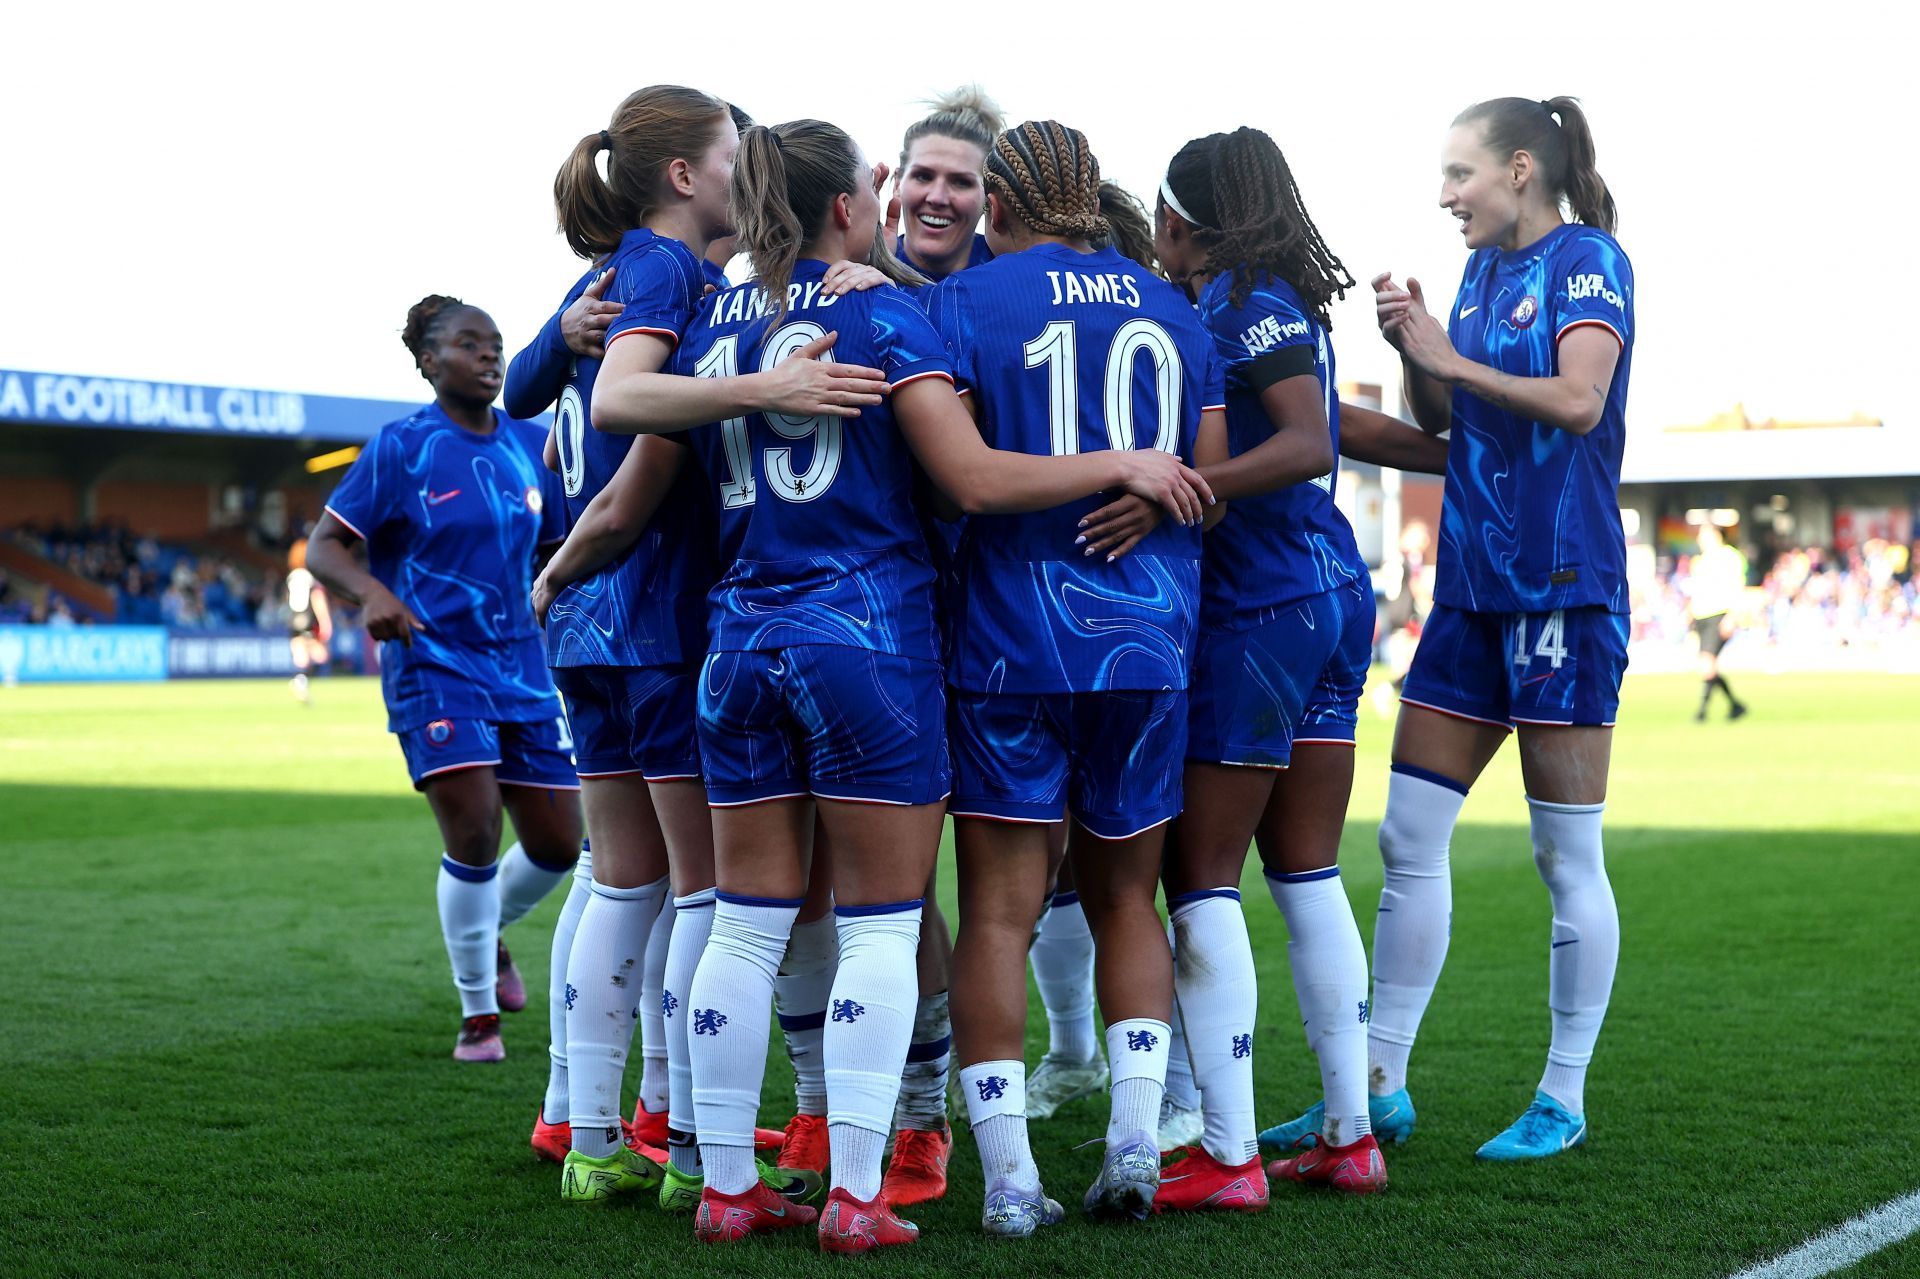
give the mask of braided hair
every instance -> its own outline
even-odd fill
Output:
[[[459,298],[435,294],[423,298],[409,309],[402,335],[403,343],[414,357],[416,367],[425,376],[421,363],[422,354],[437,341],[438,332],[444,320],[466,304]]]
[[[1096,241],[1106,240],[1113,232],[1101,210],[1099,165],[1083,133],[1053,120],[1025,123],[996,137],[986,160],[986,181],[990,191],[998,195],[1021,221],[1038,234]]]
[[[1211,275],[1232,272],[1231,304],[1243,306],[1260,275],[1269,275],[1290,284],[1313,311],[1319,323],[1330,330],[1330,301],[1357,285],[1342,261],[1330,250],[1306,210],[1285,156],[1267,133],[1244,126],[1231,133],[1217,133],[1188,142],[1175,156],[1166,174],[1166,192],[1192,227],[1196,243],[1205,250],[1204,272]],[[1170,203],[1163,191],[1161,206]]]
[[[1159,269],[1155,252],[1153,226],[1142,204],[1132,193],[1113,181],[1104,179],[1099,186],[1100,209],[1110,226],[1109,236],[1094,243],[1095,248],[1112,247],[1123,256],[1158,275]]]

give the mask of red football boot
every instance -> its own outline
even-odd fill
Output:
[[[836,1188],[830,1194],[819,1222],[818,1236],[821,1249],[826,1252],[852,1254],[868,1252],[880,1247],[914,1243],[919,1237],[918,1227],[898,1216],[880,1194],[866,1204],[854,1198],[844,1189]]]
[[[784,1140],[776,1165],[780,1169],[808,1170],[824,1176],[830,1163],[830,1149],[827,1120],[823,1115],[796,1114],[792,1117],[783,1135]]]
[[[496,1062],[504,1060],[505,1053],[500,1031],[500,1017],[498,1013],[477,1015],[464,1019],[452,1054],[455,1060],[463,1062]]]
[[[1387,1188],[1388,1178],[1382,1155],[1374,1137],[1369,1135],[1345,1146],[1332,1148],[1320,1143],[1295,1157],[1274,1161],[1267,1170],[1271,1177],[1307,1184],[1325,1185],[1355,1195],[1376,1193]]]
[[[537,1107],[531,1142],[532,1149],[538,1158],[562,1164],[571,1148],[571,1131],[569,1122],[549,1123],[545,1121],[542,1107]]]
[[[1201,1147],[1184,1145],[1169,1153],[1179,1158],[1164,1168],[1153,1208],[1156,1213],[1170,1211],[1232,1211],[1257,1212],[1265,1209],[1269,1202],[1267,1178],[1257,1157],[1241,1166],[1224,1165]]]
[[[947,1165],[952,1151],[952,1137],[950,1127],[944,1122],[939,1130],[900,1129],[897,1134],[892,1156],[881,1187],[881,1198],[893,1206],[903,1206],[940,1199],[947,1191]]]
[[[648,1112],[641,1101],[636,1100],[628,1144],[645,1153],[642,1145],[635,1145],[636,1140],[648,1148],[663,1150],[668,1146],[668,1112]],[[754,1145],[756,1152],[780,1151],[784,1136],[783,1131],[756,1127],[754,1131]]]
[[[502,1011],[514,1012],[523,1011],[527,1003],[527,995],[524,981],[502,940],[497,945],[497,964],[496,999]]]
[[[762,1181],[757,1180],[747,1191],[737,1195],[722,1194],[709,1187],[704,1190],[695,1217],[695,1238],[704,1243],[736,1242],[751,1235],[771,1233],[813,1224],[817,1216],[815,1209],[786,1200]]]

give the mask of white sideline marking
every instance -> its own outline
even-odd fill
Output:
[[[1732,1279],[1810,1279],[1837,1271],[1920,1231],[1920,1191],[1915,1191],[1844,1223],[1773,1259],[1737,1273]]]

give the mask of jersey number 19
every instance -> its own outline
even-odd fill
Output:
[[[812,458],[804,470],[795,471],[789,447],[768,447],[765,451],[765,473],[777,496],[792,502],[811,501],[825,493],[839,471],[842,453],[842,422],[837,416],[802,416],[768,413],[762,418],[775,433],[793,442],[813,438]],[[755,504],[757,487],[745,417],[734,417],[720,423],[728,475],[719,485],[723,507],[735,509]],[[825,335],[825,329],[811,321],[795,321],[781,327],[765,342],[759,371],[769,372],[794,351]],[[696,377],[729,377],[738,374],[738,334],[721,338],[696,364]],[[820,358],[831,363],[830,351]]]

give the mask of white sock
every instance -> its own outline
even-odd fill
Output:
[[[978,1062],[960,1069],[960,1079],[969,1123],[979,1150],[985,1182],[989,1188],[996,1180],[1006,1179],[1023,1188],[1038,1187],[1040,1179],[1031,1151],[1025,1114],[1025,1062],[1008,1060]]]
[[[686,1001],[695,1116],[708,1187],[722,1194],[744,1194],[754,1183],[753,1138],[766,1056],[773,982],[802,900],[741,897],[717,892],[711,932]]]
[[[1170,1045],[1168,1072],[1170,1086],[1182,1054],[1190,1060],[1191,1077],[1203,1102],[1204,1126],[1203,1147],[1219,1162],[1236,1167],[1258,1157],[1257,1126],[1255,1122],[1252,1053],[1253,1033],[1257,1015],[1256,978],[1249,936],[1238,889],[1223,887],[1178,897],[1169,902],[1175,934],[1175,982],[1179,1022],[1184,1030],[1185,1055]]]
[[[1164,1091],[1171,1031],[1168,1023],[1142,1018],[1111,1023],[1106,1030],[1106,1044],[1112,1082],[1110,1118],[1106,1136],[1109,1145],[1143,1131],[1152,1139],[1157,1132],[1160,1106]]]
[[[913,1026],[895,1109],[895,1126],[902,1130],[941,1131],[947,1123],[948,1091],[951,1056],[951,1027],[948,990],[918,998]]]
[[[1348,1146],[1371,1132],[1367,1098],[1369,1012],[1366,955],[1337,866],[1293,875],[1267,873],[1268,887],[1289,929],[1288,955],[1307,1042],[1319,1063],[1325,1103],[1322,1137],[1330,1147]]]
[[[621,1143],[621,1085],[633,1035],[634,992],[639,984],[646,939],[667,893],[665,878],[648,885],[623,889],[595,882],[577,929],[567,973],[567,1023],[572,1149],[593,1157],[611,1156]]]
[[[499,1013],[496,990],[499,911],[497,865],[469,867],[443,854],[437,885],[439,916],[454,981],[461,1000],[463,1018]]]
[[[1374,1096],[1384,1096],[1406,1087],[1407,1058],[1444,963],[1450,934],[1452,899],[1448,851],[1451,834],[1467,792],[1466,786],[1425,770],[1395,763],[1390,774],[1387,807],[1378,833],[1385,877],[1374,938],[1373,984],[1369,1030],[1369,1089]]]
[[[1188,1110],[1198,1109],[1202,1105],[1186,1041],[1179,1003],[1177,996],[1171,1012],[1167,1065],[1164,1092],[1165,1098],[1180,1108]],[[1170,919],[1166,925],[1170,947],[1174,949],[1177,972],[1177,941],[1173,924]]]
[[[916,959],[923,902],[916,901],[859,907],[835,907],[839,957],[823,1038],[832,1184],[862,1201],[872,1200],[879,1190],[885,1141],[891,1125],[913,1027],[917,995]]]
[[[669,1130],[689,1134],[696,1132],[692,1093],[692,1076],[688,1029],[687,1001],[697,966],[705,950],[713,922],[715,890],[711,888],[673,899],[672,930],[661,1001],[669,1065]],[[692,1159],[697,1167],[697,1146]]]
[[[1030,963],[1048,1022],[1049,1038],[1048,1055],[1080,1063],[1093,1059],[1098,1047],[1094,1017],[1094,947],[1092,935],[1076,892],[1057,893],[1039,926],[1038,937],[1029,950]]]
[[[583,849],[576,866],[568,894],[561,907],[550,949],[549,992],[550,1073],[541,1116],[548,1123],[569,1122],[568,1065],[566,1051],[566,973],[578,924],[592,887],[590,845],[583,841]]]
[[[520,843],[516,841],[499,860],[498,890],[500,900],[499,927],[504,928],[522,918],[552,890],[573,872],[576,863],[547,864],[528,855]]]
[[[775,981],[775,1007],[795,1077],[796,1114],[826,1115],[827,1097],[821,1042],[837,962],[838,944],[834,917],[831,911],[817,920],[794,925],[782,967]]]
[[[668,1057],[662,1011],[662,994],[665,971],[676,912],[668,901],[658,914],[649,932],[643,962],[643,973],[637,1010],[638,1023],[641,1034],[642,1072],[638,1090],[638,1102],[650,1115],[665,1112],[669,1107]]]
[[[1603,805],[1564,805],[1529,799],[1535,863],[1554,903],[1548,984],[1553,1033],[1547,1068],[1539,1088],[1576,1115],[1584,1115],[1584,1079],[1607,1007],[1617,964],[1620,933],[1617,907],[1603,861],[1602,830]]]

